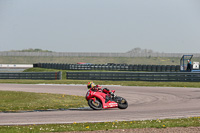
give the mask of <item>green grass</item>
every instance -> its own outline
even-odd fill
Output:
[[[78,123],[74,122],[73,124],[57,124],[37,125],[17,126],[0,126],[0,132],[13,133],[13,132],[18,133],[31,133],[50,132],[59,132],[78,131],[89,131],[104,130],[123,129],[142,128],[158,128],[177,127],[199,127],[200,125],[200,117],[191,117],[193,118],[174,119],[170,119],[158,120],[160,119],[155,120],[135,121],[117,121],[111,122],[91,123]]]
[[[96,84],[105,85],[113,85],[130,86],[139,86],[156,87],[187,87],[196,88],[200,88],[200,82],[154,82],[136,81],[104,81],[94,80],[92,81]],[[85,85],[91,80],[0,80],[0,83],[18,84],[81,84]]]
[[[38,62],[45,63],[62,63],[75,64],[78,62],[84,62],[96,64],[100,64],[113,63],[120,64],[124,63],[129,64],[137,64],[156,65],[180,65],[180,58],[182,57],[46,57],[38,56],[40,57],[35,56],[31,57],[27,56],[28,57],[14,56],[1,56],[0,61],[3,64],[17,64],[20,62],[21,64],[25,64],[40,63]],[[193,61],[197,61],[200,62],[200,59],[195,57],[194,56]]]
[[[87,102],[84,97],[78,96],[58,94],[37,93],[23,92],[2,91],[1,91],[0,92],[0,112],[5,112],[10,111],[8,112],[25,111],[39,110],[56,109],[62,109],[75,108],[88,106],[87,103]]]

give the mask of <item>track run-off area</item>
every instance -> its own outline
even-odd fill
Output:
[[[161,87],[146,87],[124,86],[108,86],[102,85],[102,88],[108,87],[107,88],[116,90],[115,94],[124,97],[128,102],[129,106],[126,110],[121,110],[117,108],[112,109],[108,109],[97,111],[90,109],[89,107],[84,109],[72,109],[60,111],[51,111],[31,112],[9,113],[0,113],[0,125],[15,125],[38,124],[56,124],[67,123],[94,122],[98,122],[119,121],[142,120],[158,119],[173,118],[178,118],[200,116],[200,88],[195,88]],[[48,85],[18,84],[0,84],[0,90],[7,91],[21,91],[25,92],[46,93],[50,93],[72,95],[85,96],[87,89],[86,85]]]

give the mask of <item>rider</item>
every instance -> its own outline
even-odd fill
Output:
[[[102,91],[107,94],[110,94],[111,96],[115,96],[114,93],[107,88],[105,88],[102,90],[100,85],[96,85],[92,82],[88,82],[87,87],[87,88],[92,90],[93,91]]]

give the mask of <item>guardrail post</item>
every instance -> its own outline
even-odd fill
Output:
[[[59,78],[57,79],[62,80],[62,71],[57,72],[59,73]]]

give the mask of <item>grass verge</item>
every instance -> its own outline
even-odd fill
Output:
[[[5,112],[10,111],[8,112],[25,111],[39,110],[56,109],[62,109],[75,108],[88,106],[87,103],[87,102],[84,97],[78,96],[69,95],[57,94],[38,93],[22,92],[3,91],[0,91],[0,112]]]
[[[106,81],[94,80],[92,81],[96,84],[105,85],[113,85],[130,86],[141,86],[158,87],[187,87],[196,88],[200,88],[200,82],[154,82],[136,81]],[[19,80],[9,80],[5,79],[7,80],[0,80],[0,83],[18,84],[82,84],[86,85],[90,80]]]
[[[177,127],[199,127],[200,125],[200,117],[190,117],[192,118],[174,119],[170,119],[158,120],[160,119],[155,120],[135,121],[118,121],[111,122],[91,123],[78,123],[74,122],[73,124],[54,124],[40,125],[36,125],[16,126],[0,126],[0,132],[13,133],[13,132],[18,133],[30,133],[51,132],[59,132],[78,131],[89,131],[104,130],[123,129],[142,128],[158,128]]]
[[[71,57],[63,56],[65,57],[44,56],[5,56],[1,56],[0,61],[3,64],[16,64],[20,62],[20,63],[25,64],[31,64],[40,62],[49,63],[62,63],[75,64],[78,62],[84,62],[96,64],[104,64],[108,63],[123,64],[123,63],[130,64],[142,64],[161,65],[178,65],[180,62],[180,57],[139,57],[98,57]],[[192,57],[194,61],[199,61],[199,58]]]

